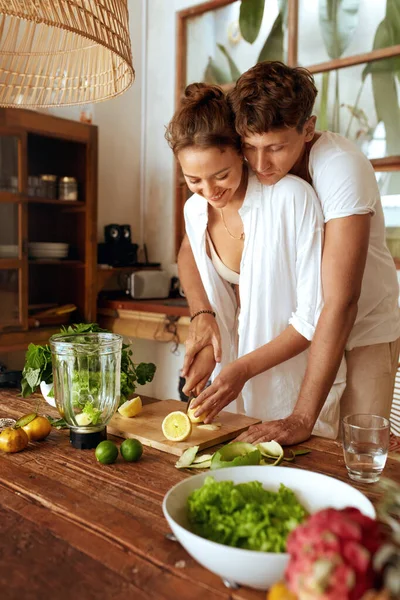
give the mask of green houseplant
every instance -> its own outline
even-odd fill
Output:
[[[28,397],[39,389],[41,382],[51,387],[53,383],[52,360],[50,346],[30,344],[26,353],[24,369],[22,373],[21,392],[23,397]],[[135,391],[136,387],[152,381],[157,367],[152,363],[143,363],[135,364],[132,360],[132,352],[128,344],[123,344],[122,348],[121,363],[121,391],[120,404],[122,404],[132,396]],[[88,324],[82,323],[72,325],[66,328],[62,327],[60,333],[66,334],[81,333],[79,334],[91,333],[108,332],[108,330],[103,329],[94,323]],[[47,396],[53,397],[53,389],[51,389]]]

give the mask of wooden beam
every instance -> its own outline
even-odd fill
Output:
[[[369,159],[375,171],[396,171],[400,170],[400,156],[391,156],[377,159]]]
[[[386,48],[378,49],[367,53],[350,56],[337,59],[305,67],[309,71],[314,74],[348,67],[369,62],[391,58],[400,54],[400,44]]]
[[[237,0],[210,0],[204,3],[182,10],[177,13],[180,17],[184,19],[189,17],[198,16],[204,13],[209,11],[218,9],[233,3]]]

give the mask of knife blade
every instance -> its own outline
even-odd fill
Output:
[[[192,393],[191,393],[188,399],[186,407],[186,411],[185,411],[187,415],[190,405],[191,401],[197,397]]]

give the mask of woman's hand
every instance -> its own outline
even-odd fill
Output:
[[[293,414],[285,418],[254,425],[237,437],[235,441],[247,442],[254,444],[273,440],[282,445],[291,445],[300,443],[309,439],[312,433],[313,425],[309,420],[298,415]]]
[[[193,393],[196,396],[201,393],[208,381],[215,367],[216,363],[214,356],[214,350],[212,346],[208,345],[197,353],[191,365],[188,373],[186,377],[186,382],[183,388],[183,392],[188,396]]]
[[[185,344],[186,348],[184,362],[182,370],[182,376],[187,378],[192,364],[197,354],[204,348],[210,345],[213,349],[213,353],[215,362],[221,362],[221,338],[219,328],[217,323],[215,317],[208,313],[204,313],[197,316],[189,325],[189,334]]]
[[[248,379],[247,369],[244,362],[239,359],[227,365],[215,379],[213,383],[202,392],[192,403],[192,408],[201,407],[194,415],[198,416],[204,412],[208,412],[207,417],[204,421],[206,424],[211,423],[214,417],[226,406],[238,397]]]

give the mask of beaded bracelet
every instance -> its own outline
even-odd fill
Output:
[[[216,313],[213,311],[211,310],[205,309],[197,312],[193,315],[190,318],[190,322],[191,322],[198,316],[202,314],[211,314],[214,318],[216,317]]]

